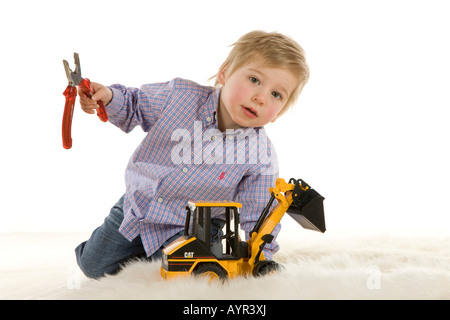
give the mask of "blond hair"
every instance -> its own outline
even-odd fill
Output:
[[[299,44],[288,36],[275,32],[266,32],[257,30],[247,33],[240,38],[231,46],[233,47],[228,56],[221,66],[219,70],[226,70],[227,76],[230,76],[239,68],[253,61],[261,61],[265,66],[284,69],[292,73],[298,80],[298,84],[292,93],[284,108],[279,115],[285,113],[296,101],[302,90],[309,78],[309,68],[307,64],[304,51]],[[215,76],[210,79],[216,78],[214,86],[217,88],[221,86]]]

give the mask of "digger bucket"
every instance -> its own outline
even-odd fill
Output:
[[[289,181],[295,180],[295,185],[292,193],[293,201],[287,212],[290,216],[304,228],[324,233],[326,231],[325,222],[323,202],[325,198],[316,191],[310,188],[303,180],[299,179],[299,180],[292,179]],[[306,191],[302,190],[307,189]],[[303,189],[300,186],[301,185]]]

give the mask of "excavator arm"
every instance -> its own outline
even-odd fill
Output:
[[[248,244],[251,251],[251,255],[248,262],[253,271],[258,265],[265,261],[263,250],[266,244],[270,243],[275,238],[271,234],[277,224],[279,223],[286,212],[304,228],[322,232],[325,232],[325,224],[323,206],[323,202],[324,198],[302,180],[290,179],[288,184],[283,178],[277,178],[275,187],[270,188],[271,197],[251,232]],[[274,208],[270,210],[276,198],[278,202]]]

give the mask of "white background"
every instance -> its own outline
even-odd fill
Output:
[[[73,51],[80,53],[83,76],[106,85],[117,83],[138,87],[143,84],[181,77],[207,84],[207,79],[214,75],[229,51],[228,47],[244,33],[257,29],[286,33],[298,41],[305,49],[311,70],[311,78],[293,111],[267,128],[277,148],[283,178],[302,178],[325,197],[327,230],[366,231],[448,231],[450,226],[450,206],[448,200],[450,169],[449,137],[450,77],[449,8],[446,1],[360,1],[265,1],[169,1],[1,1],[0,6],[0,102],[0,167],[1,179],[0,232],[52,232],[91,231],[101,223],[111,207],[124,192],[124,173],[129,157],[145,135],[138,127],[128,136],[115,127],[82,112],[77,101],[72,128],[73,146],[69,151],[62,148],[61,125],[64,103],[63,91],[68,86],[61,59],[67,59],[73,67]],[[286,225],[293,223],[288,217],[284,219]]]

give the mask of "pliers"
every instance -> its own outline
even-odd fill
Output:
[[[67,78],[69,83],[63,94],[66,98],[62,126],[62,131],[63,147],[69,150],[72,146],[71,129],[74,106],[77,94],[77,86],[83,91],[90,94],[91,97],[94,93],[90,88],[90,80],[86,78],[82,78],[81,74],[80,61],[78,53],[74,53],[75,67],[75,71],[71,70],[67,61],[63,59],[63,62]],[[97,114],[101,121],[106,122],[108,118],[105,108],[101,100],[97,101],[99,107],[97,110]]]

